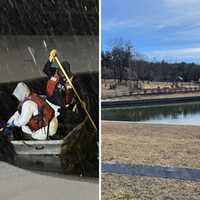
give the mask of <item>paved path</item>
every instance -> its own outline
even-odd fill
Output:
[[[98,200],[99,191],[98,190],[98,179],[93,179],[89,180],[82,178],[77,178],[62,176],[56,176],[44,175],[35,173],[21,169],[3,162],[0,162],[0,199],[5,200],[64,200],[68,199],[75,200]]]
[[[183,180],[200,181],[200,169],[185,168],[171,167],[156,166],[144,165],[136,165],[120,164],[107,162],[103,162],[102,165],[102,172],[114,173],[121,174],[136,176],[148,176],[166,178],[179,179]]]

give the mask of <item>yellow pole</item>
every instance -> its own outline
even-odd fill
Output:
[[[56,58],[54,58],[59,66],[62,72],[69,83],[78,99],[87,115],[89,119],[95,130],[97,130],[97,128],[88,111],[86,107],[86,103],[81,99],[77,91],[73,85],[70,79],[64,69],[59,60],[57,56],[54,57]]]

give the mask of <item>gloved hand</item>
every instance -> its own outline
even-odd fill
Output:
[[[52,49],[50,52],[49,56],[49,60],[50,62],[54,61],[55,56],[57,56],[57,52],[56,49]]]
[[[8,127],[15,128],[16,126],[14,123],[14,119],[11,123],[11,124],[8,125]]]

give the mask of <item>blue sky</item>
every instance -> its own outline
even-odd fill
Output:
[[[121,38],[126,41],[130,41],[138,52],[145,55],[150,60],[156,60],[158,61],[163,59],[170,62],[180,61],[200,63],[200,0],[102,0],[102,49],[108,49],[112,47],[114,41]]]

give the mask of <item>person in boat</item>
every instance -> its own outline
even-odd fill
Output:
[[[58,127],[58,122],[53,109],[43,98],[35,93],[32,93],[26,84],[22,82],[19,82],[13,92],[13,95],[18,99],[19,103],[18,109],[8,121],[7,123],[9,127],[13,128],[17,127],[21,127],[23,133],[30,138],[38,140],[44,140],[48,139],[48,136],[52,136],[55,135]]]
[[[53,61],[54,63],[55,56],[57,56],[57,51],[54,49],[50,51],[49,57],[47,62],[44,66],[43,71],[48,77],[47,88],[46,86],[47,94],[47,98],[46,100],[51,106],[54,110],[57,117],[58,115],[61,122],[63,120],[66,109],[66,108],[70,108],[73,110],[77,109],[76,108],[76,101],[74,97],[74,92],[69,82],[68,82],[60,69],[54,66],[52,66]],[[61,63],[64,69],[71,81],[73,80],[73,75],[70,69],[70,65],[69,62],[65,61]]]

